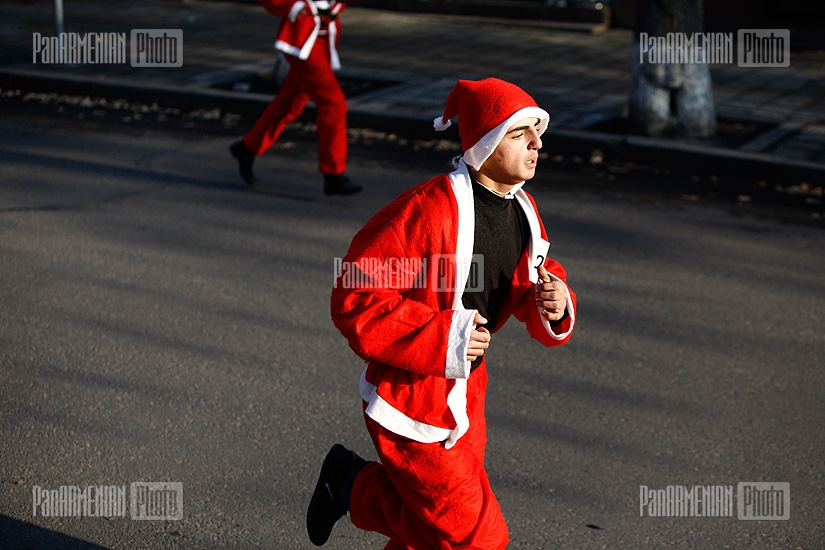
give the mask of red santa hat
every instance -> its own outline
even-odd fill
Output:
[[[538,132],[540,136],[546,129],[551,117],[546,111],[538,107],[534,99],[518,86],[496,78],[487,78],[479,81],[459,80],[448,96],[443,116],[434,119],[434,128],[440,132],[451,126],[451,119],[458,116],[459,134],[466,164],[477,170],[496,148],[513,124],[525,118],[539,118]]]

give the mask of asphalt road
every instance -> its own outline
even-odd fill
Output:
[[[343,256],[353,234],[373,213],[405,189],[446,169],[452,150],[374,147],[363,135],[353,150],[350,176],[367,187],[361,197],[324,198],[311,139],[296,132],[258,162],[259,189],[242,188],[227,150],[229,135],[173,133],[124,125],[99,126],[9,117],[0,124],[0,548],[312,548],[304,532],[304,513],[322,458],[331,444],[340,441],[371,459],[374,455],[361,418],[357,384],[362,365],[329,321],[328,304],[335,257]],[[815,549],[825,547],[823,520],[825,481],[825,373],[825,234],[820,227],[782,223],[685,202],[612,199],[611,195],[579,192],[595,177],[591,171],[555,170],[548,160],[530,185],[553,242],[551,253],[565,265],[579,298],[578,328],[569,346],[545,351],[514,320],[494,337],[488,358],[490,371],[488,471],[510,527],[512,548],[766,548]],[[184,519],[176,521],[33,516],[32,487],[123,485],[157,481],[182,482]],[[790,483],[790,520],[746,521],[729,517],[640,517],[640,487],[726,485],[759,481]],[[384,537],[359,531],[342,520],[327,548],[381,548]]]

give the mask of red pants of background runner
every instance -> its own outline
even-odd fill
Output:
[[[290,67],[280,91],[244,138],[245,146],[258,155],[263,154],[280,136],[285,127],[296,119],[303,111],[308,100],[313,100],[318,114],[316,121],[320,172],[327,174],[341,174],[345,171],[347,155],[346,100],[330,64],[329,55],[329,44],[327,36],[319,36],[307,60],[302,60],[286,54]]]
[[[384,550],[400,550],[503,549],[509,540],[507,527],[483,466],[486,441],[486,423],[484,415],[484,404],[487,378],[486,367],[480,367],[473,372],[468,382],[468,410],[471,428],[450,450],[445,449],[443,443],[422,444],[390,432],[365,415],[367,425],[381,462],[372,462],[359,473],[352,487],[350,513],[352,523],[360,529],[377,532],[391,538]]]

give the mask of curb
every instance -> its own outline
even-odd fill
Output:
[[[605,161],[621,161],[717,175],[726,175],[784,184],[825,181],[825,164],[770,155],[632,135],[624,135],[560,128],[548,129],[545,147],[550,154],[575,155],[587,158],[598,148]],[[214,109],[256,117],[272,99],[270,95],[158,84],[144,84],[118,79],[100,79],[11,68],[0,68],[0,88],[100,97],[152,104],[162,102],[163,106],[187,110]],[[353,108],[348,113],[348,126],[400,134],[412,139],[434,139],[430,117],[417,117]],[[314,120],[314,109],[310,104],[300,120]]]
[[[547,132],[553,141],[548,144],[551,151],[567,155],[576,155],[587,159],[595,149],[600,150],[605,161],[621,161],[644,165],[717,175],[725,175],[779,184],[793,184],[803,182],[825,181],[825,164],[759,153],[705,146],[686,142],[671,141],[634,135],[620,135],[565,129],[552,129]]]

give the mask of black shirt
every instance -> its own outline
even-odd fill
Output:
[[[528,244],[530,235],[526,216],[516,200],[500,197],[473,180],[475,223],[473,255],[474,268],[468,279],[462,299],[463,306],[467,309],[475,309],[488,320],[486,326],[489,330],[496,325],[502,302],[507,297],[518,261]]]

